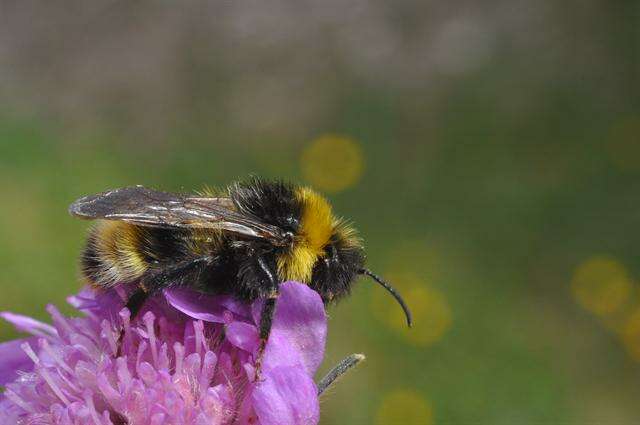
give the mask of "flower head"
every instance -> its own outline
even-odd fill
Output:
[[[326,334],[326,320],[323,304],[318,294],[301,283],[287,282],[282,285],[272,330],[264,355],[261,380],[254,383],[256,354],[259,343],[258,326],[262,300],[247,305],[224,296],[208,296],[185,289],[173,289],[148,301],[137,320],[131,321],[128,310],[123,308],[124,289],[98,294],[87,289],[68,301],[85,315],[77,318],[64,317],[54,306],[47,307],[54,324],[49,325],[30,318],[10,313],[2,313],[2,318],[34,336],[27,339],[0,344],[0,384],[6,387],[0,398],[0,423],[105,424],[316,424],[319,417],[317,389],[312,378],[322,359]]]

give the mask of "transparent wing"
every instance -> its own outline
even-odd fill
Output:
[[[254,217],[244,215],[235,211],[232,201],[228,198],[209,198],[197,197],[187,194],[180,194],[156,191],[139,186],[134,186],[111,190],[101,193],[80,198],[70,205],[69,211],[72,215],[86,219],[100,219],[125,221],[144,226],[171,228],[198,228],[217,229],[250,237],[267,239],[276,244],[284,243],[285,239],[283,232],[279,227],[265,223]]]

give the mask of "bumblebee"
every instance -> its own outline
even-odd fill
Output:
[[[260,355],[267,342],[281,282],[292,280],[306,283],[320,295],[325,304],[339,300],[348,294],[359,274],[369,276],[393,295],[404,311],[409,327],[411,323],[411,314],[406,304],[392,286],[364,267],[365,253],[355,230],[344,220],[335,216],[328,201],[310,188],[277,181],[267,181],[255,177],[230,185],[220,197],[209,193],[198,195],[167,193],[136,186],[116,189],[78,199],[68,208],[71,214],[80,218],[100,220],[92,229],[81,257],[81,272],[84,279],[96,288],[110,288],[123,283],[135,283],[136,289],[130,296],[126,305],[134,318],[149,297],[168,287],[185,286],[207,293],[231,295],[242,301],[250,302],[258,298],[265,298],[260,324]]]

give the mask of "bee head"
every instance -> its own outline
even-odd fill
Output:
[[[367,275],[387,289],[398,301],[406,312],[408,324],[411,320],[409,312],[404,302],[393,288],[377,276],[364,268],[365,256],[361,241],[356,232],[347,222],[335,216],[329,203],[324,197],[310,188],[291,185],[279,182],[268,182],[258,179],[253,179],[248,182],[236,185],[232,191],[232,197],[237,208],[241,212],[253,215],[270,224],[276,225],[287,233],[287,246],[279,249],[276,255],[277,272],[281,281],[294,280],[306,283],[320,295],[325,303],[337,300],[348,294],[353,283],[359,275]]]
[[[408,326],[412,325],[412,320],[410,310],[400,295],[391,285],[369,270],[364,267],[365,255],[361,240],[356,231],[349,223],[342,219],[334,216],[328,203],[324,198],[309,189],[302,189],[301,196],[302,213],[299,230],[299,243],[294,247],[294,251],[309,251],[309,256],[314,259],[310,272],[310,276],[303,280],[309,283],[310,287],[319,293],[325,303],[338,300],[349,293],[353,283],[360,274],[370,277],[388,291],[401,306],[405,314]]]
[[[321,254],[313,266],[310,286],[319,293],[325,302],[335,301],[349,294],[351,287],[359,272],[364,267],[365,255],[360,239],[353,228],[342,220],[338,219],[333,222],[332,233]]]

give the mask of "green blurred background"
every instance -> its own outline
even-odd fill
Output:
[[[72,1],[64,2],[0,1],[0,310],[11,310],[46,320],[45,304],[64,305],[66,296],[78,290],[76,261],[88,224],[67,216],[66,207],[78,196],[124,185],[142,184],[167,190],[189,190],[222,185],[252,173],[307,183],[327,193],[338,213],[352,219],[365,238],[371,268],[400,286],[415,314],[415,329],[405,331],[397,304],[369,281],[360,281],[351,298],[332,308],[326,360],[321,373],[350,352],[365,352],[369,360],[337,385],[322,401],[322,424],[633,424],[640,418],[640,92],[640,4],[632,1],[493,0],[484,2],[357,1],[193,1],[181,2]],[[7,324],[0,324],[1,340],[17,336]]]

